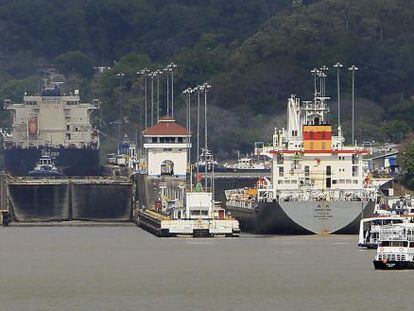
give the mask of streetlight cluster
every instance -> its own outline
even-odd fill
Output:
[[[326,96],[326,79],[329,68],[325,65],[318,69],[314,68],[310,71],[314,78],[314,94],[315,98],[319,96],[324,97]],[[348,69],[351,73],[352,85],[352,144],[356,143],[355,142],[355,72],[360,69],[355,65],[351,65]],[[340,98],[340,70],[345,66],[339,62],[338,62],[332,66],[336,69],[337,79],[337,98],[338,120],[338,129],[341,123]],[[319,91],[318,88],[318,78],[319,80]]]
[[[178,66],[172,62],[162,69],[151,70],[147,68],[143,68],[135,73],[140,77],[140,81],[144,80],[144,124],[145,128],[154,125],[160,119],[160,80],[165,74],[166,82],[166,90],[165,94],[166,102],[166,114],[173,116],[174,110],[174,71],[177,67]],[[155,93],[155,86],[156,84],[156,96]],[[148,79],[150,79],[150,84],[148,80]],[[149,100],[150,102],[150,108],[149,105]]]

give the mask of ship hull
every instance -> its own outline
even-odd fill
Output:
[[[36,163],[42,155],[49,155],[58,169],[62,171],[65,176],[96,176],[100,174],[99,157],[99,150],[90,148],[40,148],[29,148],[25,149],[21,148],[16,148],[6,149],[4,154],[5,162],[5,170],[10,174],[16,176],[26,176],[36,165]]]
[[[414,269],[414,264],[413,262],[405,261],[381,261],[375,260],[374,262],[373,260],[374,267],[375,269],[380,270],[401,270]]]
[[[359,229],[359,222],[362,216],[366,217],[372,215],[374,208],[374,201],[337,201],[333,202],[321,201],[313,201],[259,202],[255,208],[244,208],[227,204],[226,210],[231,212],[232,216],[239,220],[242,231],[264,234],[330,234],[334,233],[343,234],[357,234]]]

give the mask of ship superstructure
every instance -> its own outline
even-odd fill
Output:
[[[25,175],[32,169],[41,156],[50,156],[56,165],[63,170],[65,175],[97,175],[99,166],[99,132],[91,126],[91,114],[100,107],[98,102],[88,103],[81,102],[78,89],[67,95],[61,93],[58,81],[44,86],[39,95],[29,95],[25,94],[21,103],[13,103],[9,100],[5,100],[3,109],[10,110],[13,120],[12,133],[4,137],[5,157],[5,167],[8,172],[14,175]]]
[[[341,126],[338,126],[336,135],[334,135],[332,126],[328,120],[329,107],[327,103],[329,98],[315,91],[314,99],[310,101],[301,101],[295,94],[289,98],[287,108],[287,127],[280,129],[276,128],[273,137],[273,144],[271,148],[261,150],[263,154],[272,155],[272,180],[262,179],[254,189],[239,189],[226,191],[227,207],[245,228],[264,233],[331,233],[336,232],[357,233],[360,216],[372,213],[376,190],[369,185],[363,170],[363,155],[370,152],[354,143],[349,146],[345,146]]]

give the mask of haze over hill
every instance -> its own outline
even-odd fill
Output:
[[[92,1],[4,0],[0,8],[0,99],[11,98],[15,101],[21,100],[24,91],[33,92],[42,84],[39,69],[54,65],[67,76],[67,87],[78,87],[84,99],[98,98],[102,100],[101,124],[105,143],[115,143],[116,131],[111,123],[119,117],[112,110],[123,101],[123,115],[127,116],[129,133],[133,136],[134,124],[139,124],[143,103],[135,72],[145,67],[153,69],[162,68],[171,61],[178,63],[176,85],[176,111],[183,111],[184,101],[180,91],[208,80],[213,86],[210,97],[211,145],[214,151],[223,153],[236,149],[248,151],[255,141],[269,140],[274,124],[282,124],[287,97],[293,92],[303,99],[310,99],[312,91],[311,68],[329,65],[327,92],[332,96],[334,111],[336,98],[336,78],[332,65],[338,61],[344,64],[342,74],[344,133],[349,136],[349,108],[350,74],[346,67],[355,63],[360,69],[356,75],[357,113],[357,138],[400,141],[414,126],[414,103],[411,97],[414,93],[414,2],[406,0],[322,0],[318,1],[264,0],[211,0],[205,1],[175,0],[112,0]],[[113,67],[99,76],[92,68],[98,65]],[[7,115],[1,112],[2,126],[7,126]],[[115,75],[120,72],[126,73],[121,82]]]

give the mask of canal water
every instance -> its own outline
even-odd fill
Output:
[[[402,272],[374,271],[371,261],[375,252],[357,250],[357,236],[263,236],[243,234],[240,238],[225,239],[157,238],[132,225],[123,227],[20,227],[0,228],[0,310],[166,310],[173,311],[196,310],[412,310],[414,303],[413,287],[414,281],[414,271]]]

